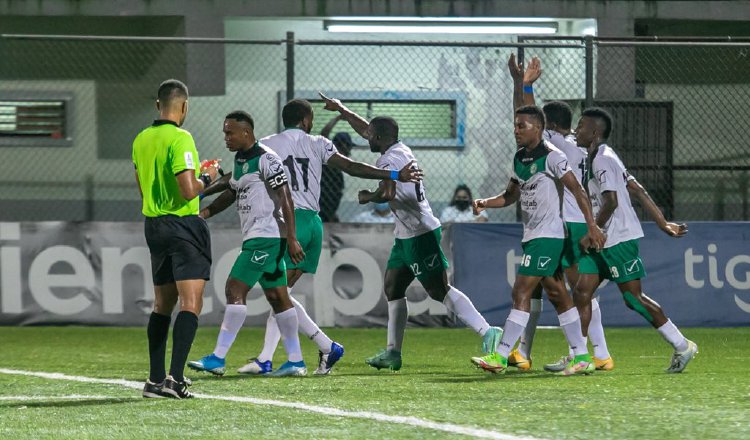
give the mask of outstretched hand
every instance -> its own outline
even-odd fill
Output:
[[[681,238],[688,234],[688,229],[687,224],[683,223],[684,224],[678,224],[670,222],[667,222],[661,229],[666,233],[671,236],[677,238]]]
[[[518,64],[516,61],[516,57],[514,53],[511,53],[508,62],[508,66],[511,77],[515,82],[519,82],[523,80],[524,76],[523,68],[522,64]]]
[[[318,92],[320,97],[322,98],[325,104],[324,109],[331,111],[339,111],[344,108],[344,107],[340,100],[331,98],[328,97],[321,92]]]
[[[531,85],[542,75],[541,63],[540,59],[537,57],[533,57],[529,63],[523,75],[523,85]]]
[[[422,170],[414,165],[416,160],[412,160],[399,171],[398,181],[403,182],[417,183],[422,180],[424,175]]]

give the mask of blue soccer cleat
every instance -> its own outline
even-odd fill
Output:
[[[344,353],[344,347],[340,344],[336,342],[332,342],[331,346],[331,350],[329,353],[325,353],[319,352],[319,364],[317,368],[314,373],[316,375],[325,375],[329,374],[335,364],[343,357]]]
[[[272,365],[272,361],[270,360],[262,362],[255,358],[251,358],[253,359],[249,359],[249,363],[243,366],[238,369],[238,373],[252,375],[264,375],[269,373],[273,370]]]
[[[225,363],[225,359],[220,358],[216,356],[212,353],[212,354],[205,356],[197,361],[189,361],[187,365],[190,368],[196,371],[204,371],[220,376],[226,373]]]
[[[272,372],[267,374],[267,376],[272,377],[300,376],[305,376],[307,373],[307,369],[304,361],[295,362],[287,361],[280,367]]]

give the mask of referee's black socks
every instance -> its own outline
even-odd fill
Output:
[[[165,357],[168,333],[171,320],[171,316],[152,312],[150,316],[147,328],[147,332],[149,348],[150,366],[150,375],[149,380],[154,383],[160,383],[164,380],[166,375],[165,368]]]
[[[194,313],[186,311],[180,311],[176,318],[173,331],[173,348],[170,370],[170,374],[176,382],[184,382],[184,369],[198,326],[198,318]]]

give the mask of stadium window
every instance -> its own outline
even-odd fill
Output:
[[[462,92],[431,92],[427,91],[407,92],[373,92],[325,91],[326,95],[339,99],[350,109],[369,120],[376,116],[391,116],[398,122],[401,140],[411,147],[438,148],[464,148],[465,107],[466,97]],[[295,96],[309,100],[313,106],[316,115],[313,133],[318,132],[334,114],[322,110],[323,102],[316,91],[296,91]],[[367,146],[367,141],[359,136],[344,122],[336,125],[333,132],[348,132],[358,146]],[[283,91],[279,93],[280,109],[286,103],[286,95]],[[279,118],[279,129],[284,128]]]
[[[38,92],[24,93],[15,91],[12,95],[5,93],[0,94],[0,146],[7,147],[36,146],[40,147],[61,146],[72,146],[70,117],[72,104],[72,95],[56,93]]]

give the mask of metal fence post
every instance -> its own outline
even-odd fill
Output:
[[[294,99],[295,92],[294,89],[294,43],[295,45],[294,36],[294,32],[286,32],[286,95],[287,101]]]
[[[589,35],[585,37],[585,106],[590,108],[593,104],[593,37]]]

